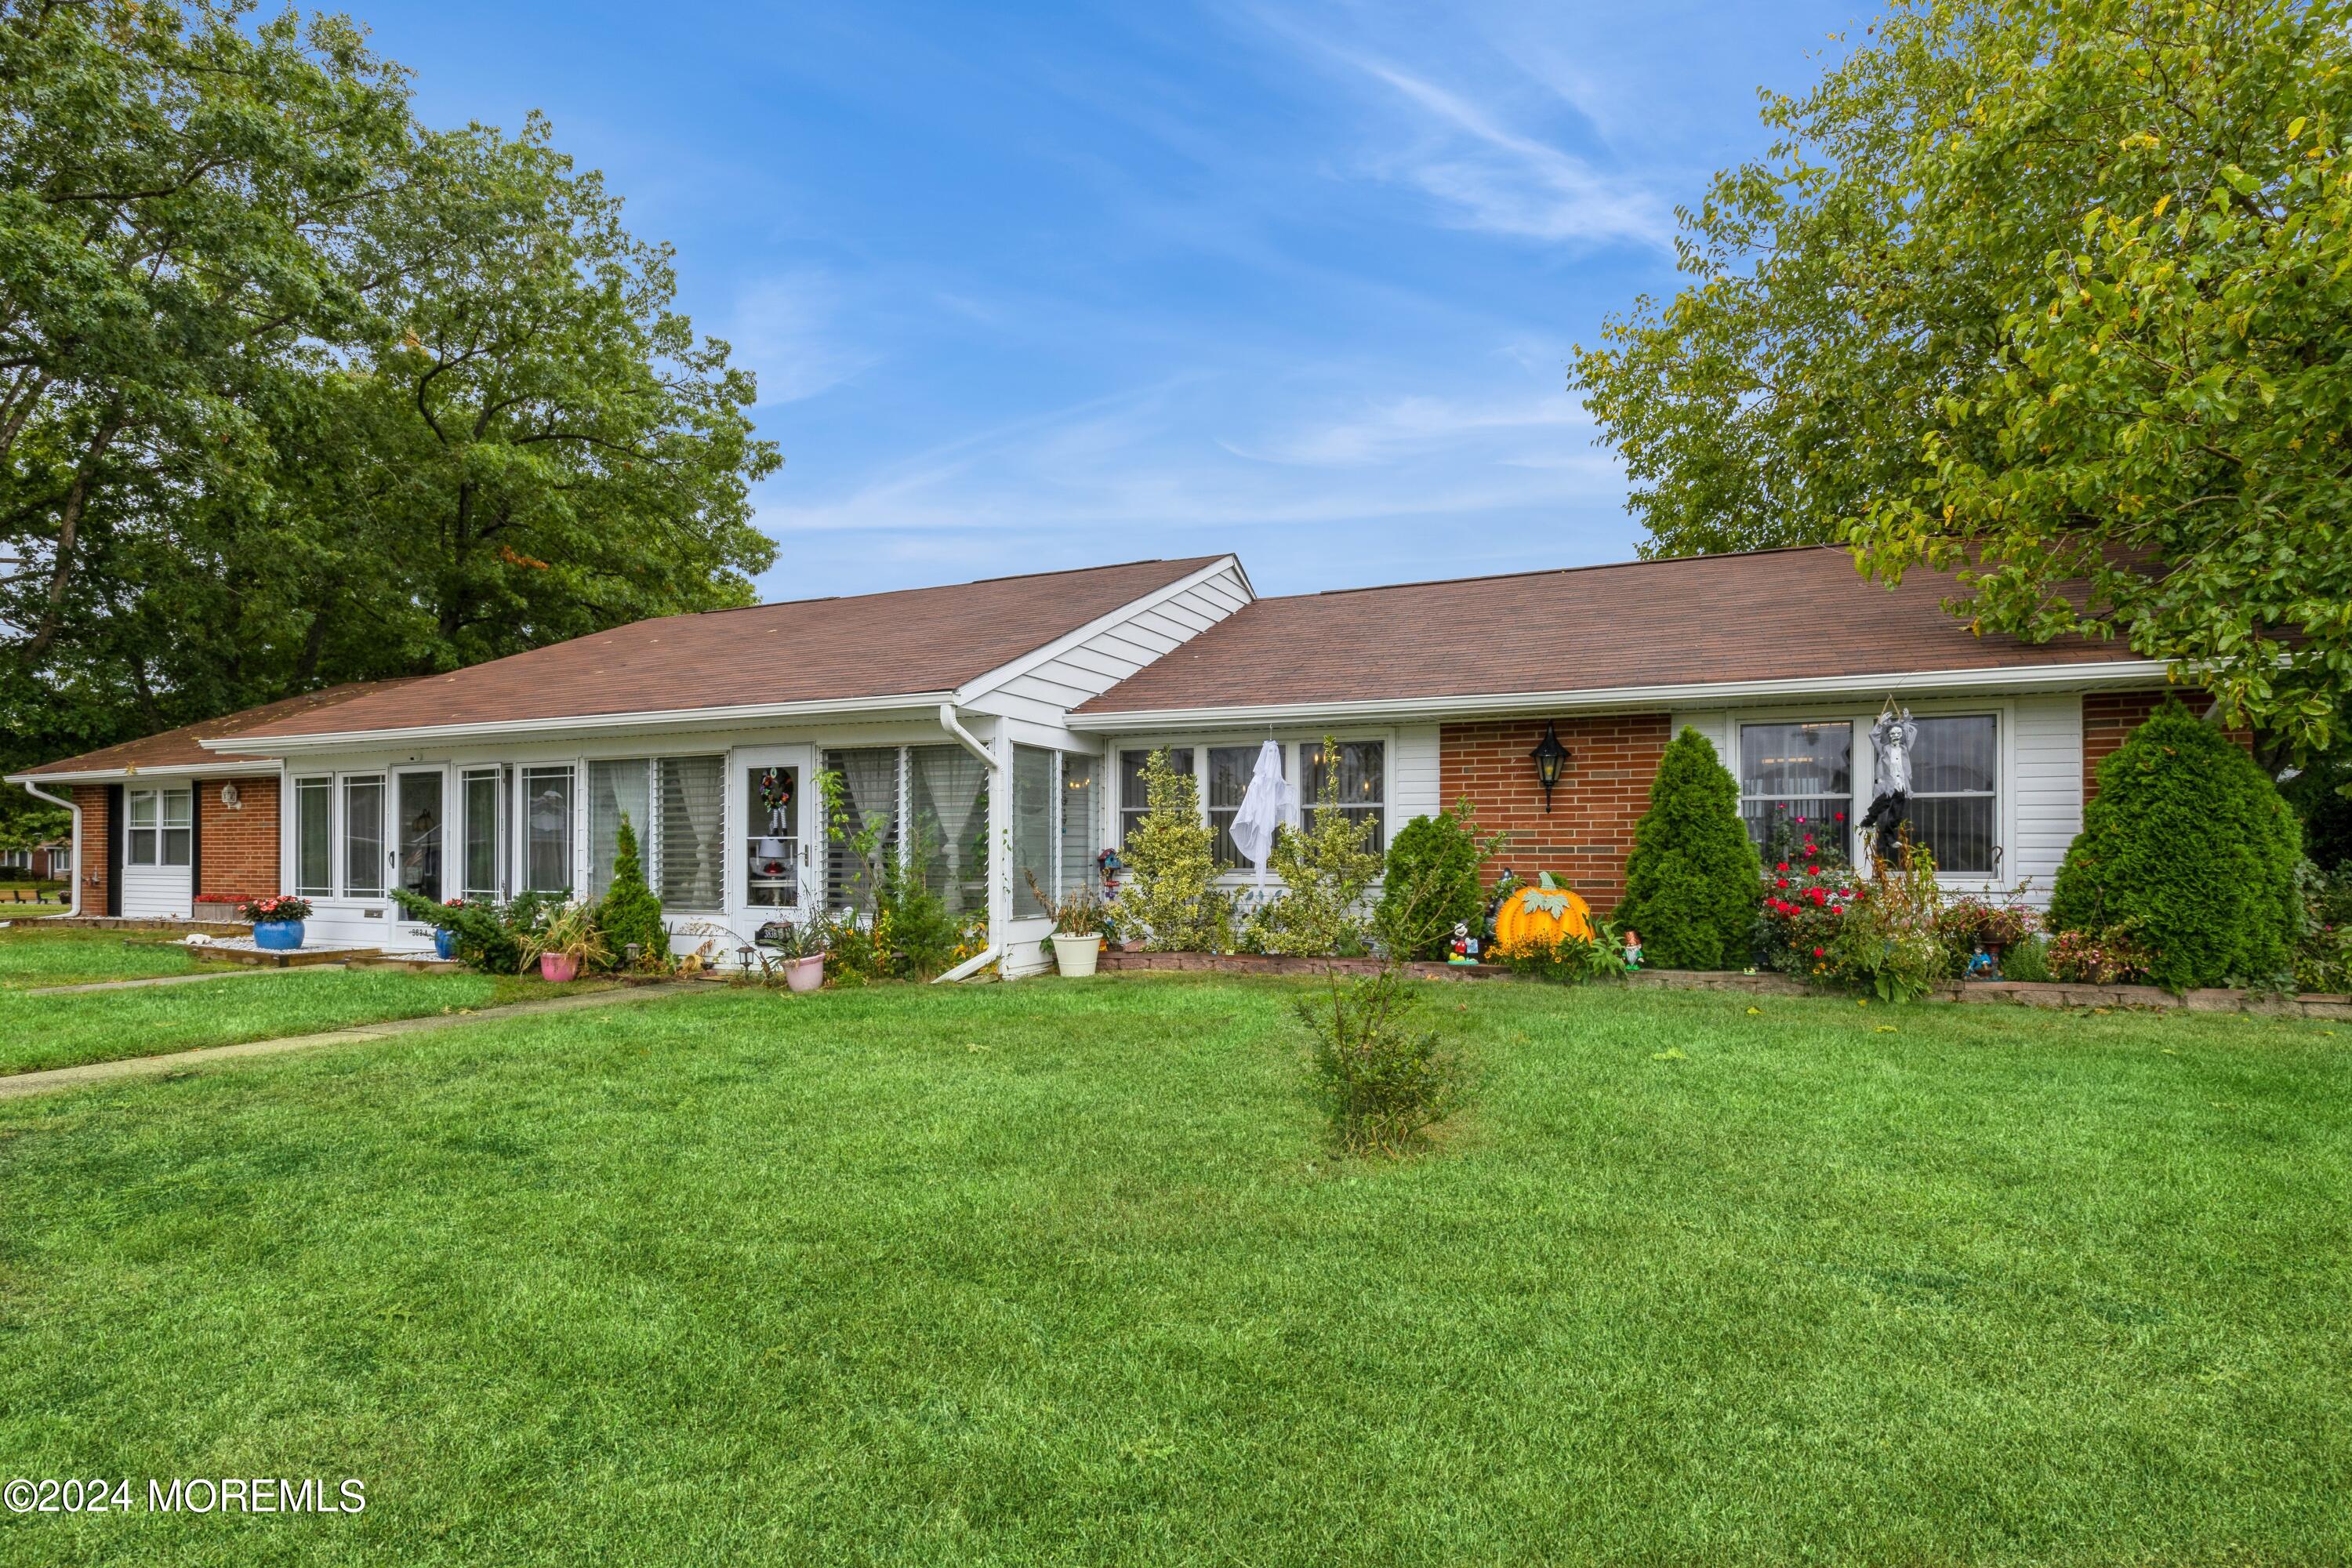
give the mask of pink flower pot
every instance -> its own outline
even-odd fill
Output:
[[[814,992],[822,986],[824,955],[819,953],[786,961],[783,966],[788,989],[796,993]]]
[[[576,958],[569,955],[549,952],[541,954],[539,961],[541,973],[544,980],[555,983],[566,983],[575,979],[579,972],[579,963]]]

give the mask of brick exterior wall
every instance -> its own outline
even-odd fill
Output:
[[[1441,801],[1448,806],[1465,797],[1473,802],[1481,830],[1508,829],[1512,841],[1485,874],[1491,887],[1506,866],[1529,879],[1545,869],[1582,896],[1597,913],[1612,910],[1622,895],[1625,867],[1637,821],[1647,806],[1653,777],[1671,736],[1668,714],[1654,713],[1555,720],[1560,742],[1570,752],[1548,816],[1529,754],[1544,732],[1544,719],[1443,725],[1440,750]]]
[[[2086,693],[2083,699],[2083,788],[2085,804],[2098,795],[2096,773],[2099,765],[2122,745],[2124,740],[2169,698],[2177,697],[2194,710],[2200,710],[2204,700],[2198,693],[2162,689],[2146,690]],[[2249,731],[2231,731],[2231,738],[2252,752],[2254,739]]]
[[[81,914],[104,915],[108,900],[107,875],[109,834],[108,791],[104,784],[79,784],[73,787],[72,796],[79,810],[81,865],[79,889]]]
[[[231,780],[205,779],[196,782],[195,808],[201,819],[201,886],[195,889],[197,898],[268,894],[280,891],[279,779],[266,775]],[[235,809],[223,805],[219,795],[223,783],[235,782],[240,797]],[[221,905],[200,911],[201,918],[231,919]]]

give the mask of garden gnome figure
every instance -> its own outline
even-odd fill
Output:
[[[1875,858],[1890,864],[1898,850],[1900,827],[1906,816],[1907,797],[1911,788],[1911,754],[1920,730],[1906,708],[1897,709],[1890,698],[1870,732],[1875,756],[1874,795],[1861,826],[1876,829]]]
[[[1623,967],[1629,972],[1636,971],[1642,968],[1643,960],[1643,951],[1638,931],[1630,928],[1623,931],[1622,938]]]

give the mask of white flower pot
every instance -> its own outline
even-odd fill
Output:
[[[1051,939],[1060,973],[1067,977],[1085,977],[1096,973],[1102,941],[1100,935],[1073,936],[1056,933]]]

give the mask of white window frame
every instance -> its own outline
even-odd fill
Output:
[[[1123,849],[1126,809],[1123,752],[1194,748],[1196,812],[1202,826],[1210,826],[1205,753],[1210,747],[1247,747],[1255,751],[1270,738],[1284,748],[1286,776],[1299,794],[1298,815],[1303,824],[1310,803],[1304,798],[1306,772],[1302,751],[1319,745],[1326,736],[1339,743],[1378,742],[1382,747],[1381,812],[1382,855],[1398,829],[1394,804],[1397,797],[1398,733],[1394,727],[1335,725],[1317,728],[1244,731],[1200,731],[1164,735],[1115,737],[1108,740],[1098,763],[1106,774],[1097,786],[1104,802],[1100,844]],[[1245,865],[1220,873],[1215,885],[1229,888],[1255,886],[1255,869]]]
[[[1906,700],[1896,693],[1898,706],[1908,706],[1916,719],[1990,716],[1996,720],[1997,788],[1993,793],[1995,865],[1991,875],[1948,875],[1938,869],[1938,885],[1947,892],[1988,895],[2005,890],[2015,879],[2005,879],[2017,857],[2011,840],[2016,820],[2015,752],[2017,727],[2013,701],[2004,700]],[[1742,747],[1742,726],[1759,723],[1847,722],[1853,726],[1853,796],[1848,814],[1856,869],[1866,874],[1872,867],[1870,837],[1859,825],[1875,791],[1874,759],[1868,732],[1879,715],[1879,705],[1847,710],[1834,700],[1819,703],[1727,710],[1727,718],[1731,755],[1725,760],[1739,786],[1743,816],[1748,803]]]
[[[286,883],[296,895],[307,899],[334,898],[341,887],[340,784],[333,773],[299,775],[289,781],[289,792],[293,808],[288,814]],[[301,835],[304,786],[322,786],[326,799],[328,876],[323,887],[304,887],[301,882]]]

